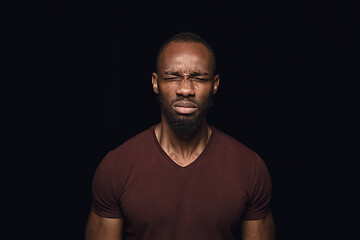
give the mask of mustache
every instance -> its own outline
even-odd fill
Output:
[[[199,107],[200,105],[196,100],[189,98],[183,98],[179,97],[177,98],[172,100],[170,104],[170,106],[171,106],[177,102],[182,101],[187,101],[192,103]]]

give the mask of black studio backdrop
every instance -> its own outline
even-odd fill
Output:
[[[166,39],[181,31],[190,31],[201,35],[214,47],[221,79],[219,90],[209,114],[209,123],[237,139],[255,151],[263,158],[271,173],[273,184],[273,196],[271,205],[277,228],[277,239],[308,239],[308,223],[309,209],[306,131],[306,114],[304,96],[303,24],[302,7],[295,1],[251,1],[247,2],[171,1],[144,1],[74,2],[21,3],[2,8],[5,37],[1,50],[1,173],[2,193],[1,216],[4,239],[82,239],[91,203],[91,182],[96,167],[107,152],[115,148],[134,135],[159,122],[159,108],[151,86],[151,74],[155,69],[155,58],[159,47]]]

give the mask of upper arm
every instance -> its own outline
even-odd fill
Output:
[[[251,174],[252,179],[249,182],[249,200],[247,204],[246,209],[243,215],[243,220],[255,220],[265,218],[268,214],[269,210],[269,203],[271,199],[272,186],[271,182],[271,178],[268,170],[265,164],[261,158],[257,154],[256,157],[255,166]]]
[[[274,240],[275,238],[275,227],[273,219],[271,212],[270,211],[266,217],[266,218],[258,220],[243,220],[241,224],[241,231],[242,239],[245,240]]]
[[[119,218],[105,218],[98,215],[92,211],[91,210],[89,217],[86,228],[85,237],[86,240],[101,240],[105,239],[110,240],[121,240],[122,238],[123,224],[123,219]]]

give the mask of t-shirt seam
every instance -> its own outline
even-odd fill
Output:
[[[110,180],[110,184],[112,196],[118,206],[118,210],[119,212],[117,214],[117,218],[122,218],[121,207],[119,196],[116,194],[115,193],[114,189],[115,189],[113,184],[114,184],[113,174],[113,170],[112,172],[114,162],[113,151],[110,151],[109,153],[110,161],[111,159],[110,164],[109,174]]]
[[[258,160],[258,156],[256,153],[255,158],[255,166],[253,178],[252,184],[253,184],[252,190],[251,201],[255,200],[254,199],[255,190],[256,186],[256,181],[258,170],[258,164],[259,158]]]
[[[109,154],[111,164],[110,165],[109,174],[110,182],[111,192],[113,196],[114,198],[115,196],[114,191],[113,180],[112,173],[113,163],[113,159],[114,159],[112,155],[112,151],[110,151]],[[114,199],[116,199],[115,197]]]

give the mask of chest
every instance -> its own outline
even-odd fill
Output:
[[[218,166],[207,166],[206,168],[190,169],[178,169],[172,170],[159,168],[156,172],[151,167],[137,170],[126,185],[120,199],[121,207],[128,225],[134,228],[146,226],[152,228],[158,228],[177,229],[180,227],[187,229],[200,228],[206,229],[219,228],[229,229],[237,227],[248,202],[247,188],[244,179],[234,171],[231,172]]]

